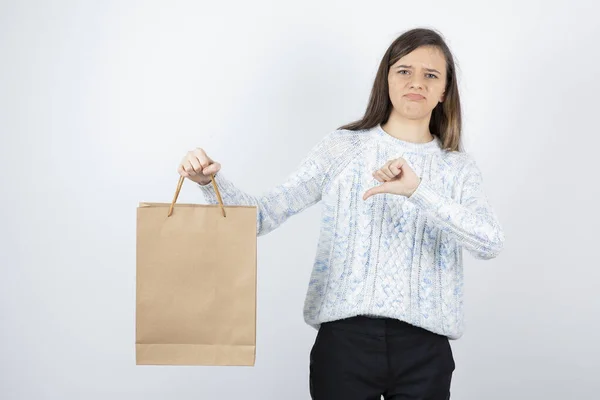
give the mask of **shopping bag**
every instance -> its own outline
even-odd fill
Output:
[[[175,204],[185,178],[180,178],[172,203],[140,203],[137,209],[136,267],[136,365],[149,365],[253,366],[255,361],[256,337],[256,206],[224,205],[213,175],[213,186],[219,200],[219,205],[195,204]]]

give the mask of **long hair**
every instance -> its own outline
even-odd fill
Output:
[[[431,134],[438,136],[441,140],[443,148],[453,151],[462,151],[461,136],[462,122],[460,101],[454,59],[452,53],[441,35],[434,30],[422,28],[417,28],[405,32],[392,43],[385,53],[381,61],[374,81],[366,111],[362,119],[343,126],[338,129],[357,130],[371,129],[379,124],[387,123],[393,107],[389,96],[388,75],[391,66],[403,57],[421,46],[434,46],[441,50],[446,60],[446,83],[444,101],[436,105],[432,112],[429,127]]]

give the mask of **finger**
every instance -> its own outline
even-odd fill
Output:
[[[380,176],[385,180],[383,181],[388,182],[395,178],[396,177],[385,169],[382,168],[380,171]]]
[[[178,174],[184,177],[189,177],[189,175],[185,170],[183,167],[184,166],[180,164],[177,169]]]
[[[177,169],[178,174],[184,177],[189,177],[189,175],[185,170],[182,164],[180,164]]]
[[[406,164],[406,160],[402,158],[399,158],[392,161],[391,165],[400,170],[401,170],[404,165]]]
[[[205,168],[209,166],[212,162],[212,160],[208,156],[203,149],[199,148],[193,151],[193,155],[197,158],[202,168]]]
[[[196,156],[194,155],[190,155],[189,159],[189,163],[190,163],[193,169],[195,174],[200,174],[202,171],[202,167],[200,162]]]
[[[390,168],[393,164],[395,160],[391,160],[389,161],[383,165],[381,169],[384,174],[390,179],[394,179],[396,177],[397,173],[394,173],[392,169]]]
[[[214,162],[202,170],[202,173],[205,175],[209,175],[216,174],[221,168],[221,167],[220,163],[216,162]]]
[[[187,159],[182,165],[185,172],[186,172],[191,176],[195,176],[196,174],[196,173],[189,159]]]
[[[372,175],[377,181],[383,183],[384,181],[382,176],[380,175],[380,171],[378,170],[376,171],[374,171]]]
[[[387,182],[391,180],[392,178],[393,177],[389,177],[384,171],[380,169],[375,172],[375,175],[374,175],[379,182]]]
[[[390,180],[396,178],[398,174],[398,171],[394,172],[391,168],[392,168],[392,163],[390,163],[388,164],[382,168],[382,171]]]
[[[389,168],[390,172],[396,177],[400,175],[402,171],[397,165],[396,163],[390,163]]]
[[[366,191],[363,196],[363,200],[367,200],[370,197],[374,195],[384,193],[386,192],[386,188],[385,185],[381,185],[374,187]]]

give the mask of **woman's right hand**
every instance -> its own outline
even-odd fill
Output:
[[[216,174],[221,168],[220,164],[209,157],[201,147],[188,152],[181,162],[178,168],[178,173],[182,176],[202,185],[206,185],[212,181],[212,175]]]

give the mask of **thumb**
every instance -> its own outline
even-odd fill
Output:
[[[385,188],[385,184],[381,184],[366,191],[363,196],[363,200],[367,200],[370,197],[374,195],[384,193],[386,192]]]

